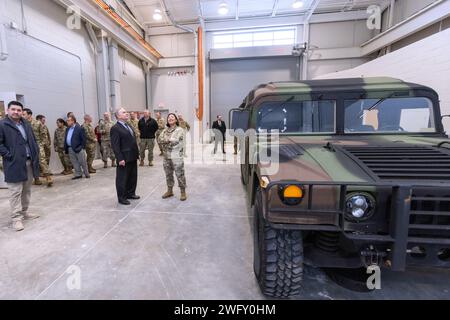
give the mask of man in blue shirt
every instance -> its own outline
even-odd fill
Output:
[[[86,178],[90,178],[90,175],[88,169],[85,150],[86,142],[85,134],[84,130],[76,121],[75,116],[69,116],[67,120],[68,127],[66,131],[65,142],[65,146],[64,146],[66,154],[69,154],[70,159],[73,165],[75,171],[75,175],[72,179],[74,180],[82,178],[82,173],[81,169],[83,169],[83,172]]]

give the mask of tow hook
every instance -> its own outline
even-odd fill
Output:
[[[362,250],[361,251],[361,259],[365,267],[367,268],[370,266],[376,265],[379,266],[383,263],[383,259],[387,256],[386,252],[381,252],[376,249],[373,245],[371,245],[366,248]]]

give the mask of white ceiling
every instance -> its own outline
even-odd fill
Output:
[[[304,7],[300,9],[292,9],[293,0],[225,0],[229,8],[229,13],[224,16],[218,15],[218,8],[222,0],[165,0],[167,8],[175,20],[180,23],[197,22],[200,15],[205,21],[255,17],[265,16],[269,17],[273,16],[296,15],[301,15],[309,10],[315,0],[304,0]],[[153,14],[155,9],[162,9],[161,0],[124,0],[139,22],[151,26],[165,25],[169,23],[168,19],[164,16],[163,20],[159,22],[153,21]],[[389,0],[320,0],[315,12],[336,12],[367,9],[368,6],[376,4],[381,5],[386,4]]]

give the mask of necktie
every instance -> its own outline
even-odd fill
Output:
[[[128,129],[128,130],[132,136],[134,136],[134,132],[133,131],[128,125],[129,124],[124,123],[124,127],[125,125],[126,129]]]

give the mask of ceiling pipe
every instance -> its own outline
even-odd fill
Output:
[[[195,35],[196,31],[194,29],[178,24],[174,19],[170,12],[167,8],[166,1],[164,0],[160,0],[160,4],[162,8],[170,22],[174,27],[178,28],[190,33],[194,33]]]

